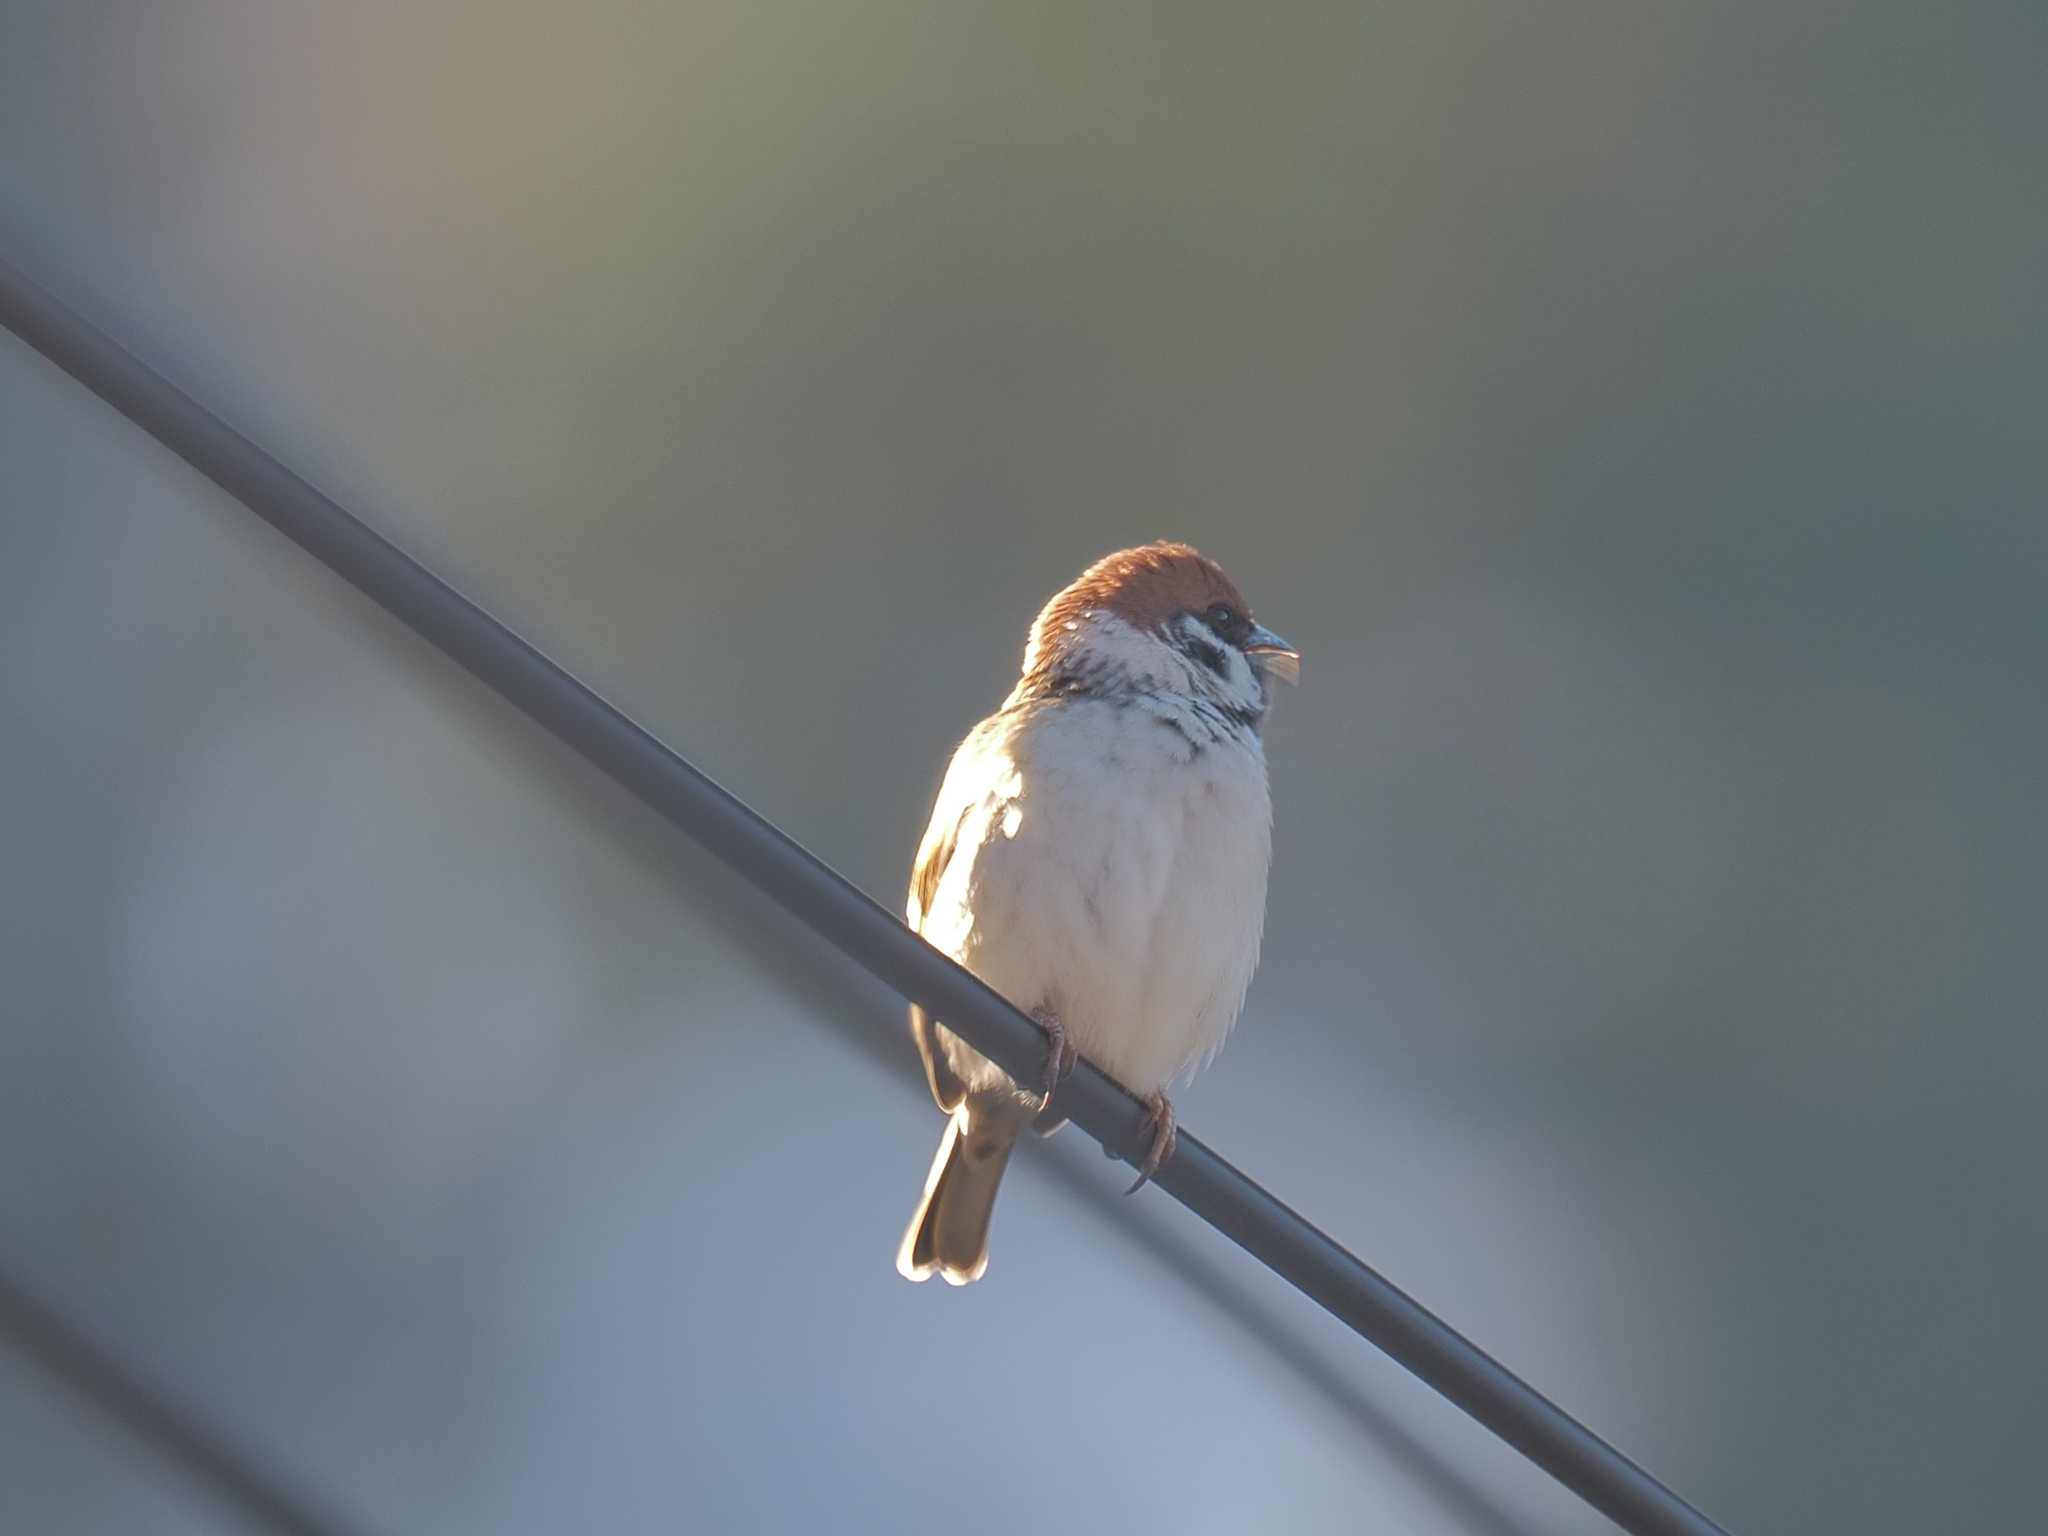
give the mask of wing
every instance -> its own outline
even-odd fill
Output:
[[[909,1010],[911,1032],[923,1062],[927,1080],[939,1109],[951,1114],[965,1097],[966,1084],[958,1077],[937,1034],[942,1027],[929,1017],[919,1005],[912,1003]],[[911,926],[917,930],[924,902],[929,902],[953,849],[958,828],[958,821],[940,837],[937,821],[926,834],[913,874],[911,901]]]
[[[985,722],[964,742],[951,763],[914,864],[906,911],[908,925],[957,959],[962,930],[956,889],[942,918],[935,909],[942,903],[941,886],[956,856],[971,862],[1012,787],[1002,782],[1012,775],[1007,758],[991,740],[1000,734],[996,719]],[[938,1106],[949,1114],[959,1107],[968,1089],[945,1050],[949,1034],[914,1003],[909,1010],[912,1035],[924,1064],[928,1082]],[[926,931],[936,916],[943,932]]]

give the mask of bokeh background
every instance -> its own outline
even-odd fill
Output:
[[[1006,689],[1034,607],[1102,550],[1171,534],[1217,554],[1309,660],[1269,730],[1279,824],[1267,956],[1232,1048],[1180,1101],[1187,1124],[1738,1532],[2009,1532],[2034,1525],[2048,1402],[2042,1021],[2048,201],[2045,13],[2015,4],[1089,6],[0,0],[0,250],[353,509],[390,531],[892,906],[950,746]],[[904,1286],[890,1261],[938,1131],[893,1000],[11,336],[0,341],[0,1259],[351,1529],[389,1533],[779,1531],[1589,1532],[1605,1524],[1155,1192],[1122,1201],[1123,1175],[1072,1132],[1021,1157],[1002,1200],[990,1279],[967,1292]],[[239,1519],[31,1364],[0,1349],[0,1525],[12,1532],[227,1532]]]

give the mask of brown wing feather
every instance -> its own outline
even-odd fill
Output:
[[[921,845],[913,871],[910,893],[911,926],[918,931],[955,848],[959,829],[970,807],[964,807],[949,825],[935,820]],[[914,1003],[909,1010],[911,1032],[924,1064],[927,1080],[939,1108],[950,1115],[965,1098],[966,1086],[954,1069],[938,1036],[943,1027]]]
[[[966,1086],[954,1070],[936,1033],[944,1027],[928,1017],[918,1005],[912,1004],[909,1011],[912,1032],[924,1064],[927,1080],[939,1109],[951,1114],[965,1098]]]

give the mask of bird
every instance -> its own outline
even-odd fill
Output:
[[[1021,1084],[913,1003],[909,1023],[935,1102],[948,1118],[920,1200],[900,1245],[896,1266],[905,1279],[967,1285],[986,1273],[992,1207],[1012,1151],[1027,1125],[1049,1135],[1063,1123],[1054,1101],[1058,1083],[1083,1056],[1146,1102],[1146,1150],[1133,1193],[1171,1159],[1177,1132],[1167,1088],[1214,1056],[1239,1016],[1262,942],[1272,838],[1272,812],[1262,732],[1277,684],[1298,683],[1301,652],[1259,622],[1223,567],[1185,543],[1159,541],[1105,555],[1049,599],[1030,626],[1019,679],[1001,706],[968,734],[952,756],[915,858],[906,910],[908,926],[1034,1018],[1049,1036],[1043,1080]]]

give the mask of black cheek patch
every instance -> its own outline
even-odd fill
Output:
[[[1187,640],[1187,649],[1192,656],[1210,669],[1217,677],[1227,680],[1229,675],[1225,650],[1221,647],[1198,636],[1190,636]]]

